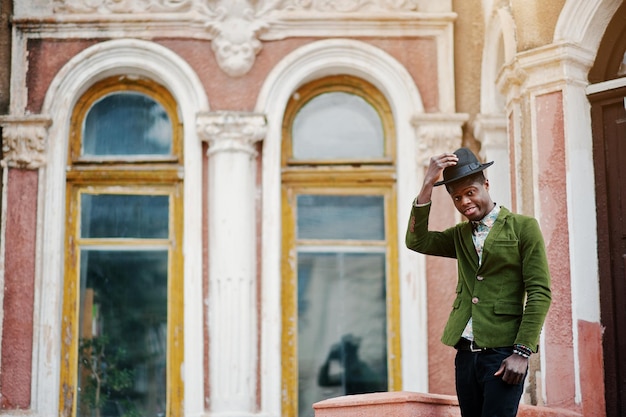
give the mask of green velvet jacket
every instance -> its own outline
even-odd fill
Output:
[[[441,339],[444,344],[454,346],[459,340],[468,320],[472,317],[475,343],[482,347],[503,347],[521,343],[536,352],[540,333],[551,302],[550,277],[544,241],[538,223],[534,218],[512,213],[502,206],[498,217],[487,237],[484,245],[481,266],[472,239],[472,225],[466,221],[442,231],[428,231],[428,221],[431,203],[423,206],[413,207],[406,235],[406,244],[409,249],[425,254],[457,259],[458,277],[455,300]]]

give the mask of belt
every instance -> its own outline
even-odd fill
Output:
[[[473,340],[471,341],[465,338],[461,338],[459,342],[454,346],[457,350],[462,351],[468,351],[476,353],[477,352],[483,352],[489,350],[489,348],[483,348],[476,345]]]

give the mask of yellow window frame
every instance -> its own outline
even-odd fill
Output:
[[[287,107],[283,124],[282,181],[281,203],[282,211],[282,247],[281,266],[282,284],[281,288],[282,330],[281,340],[282,352],[281,388],[283,417],[298,417],[298,363],[297,268],[296,249],[299,244],[325,244],[320,241],[299,242],[296,237],[296,196],[303,194],[350,195],[383,195],[385,203],[385,247],[386,251],[388,386],[389,391],[402,390],[400,318],[400,301],[398,267],[396,178],[395,171],[395,135],[391,110],[384,96],[369,83],[351,76],[332,76],[309,83],[294,93]],[[299,109],[309,100],[318,94],[332,91],[343,91],[358,94],[372,104],[382,118],[385,135],[385,158],[360,164],[344,160],[294,162],[291,158],[291,125]],[[360,242],[365,245],[378,243]]]
[[[354,164],[356,160],[348,159],[321,160],[307,159],[293,159],[293,144],[291,132],[291,128],[298,113],[310,100],[322,94],[341,92],[355,95],[360,97],[370,104],[376,111],[383,122],[383,145],[384,155],[379,158],[368,159],[360,162],[364,164],[385,165],[393,164],[395,160],[395,136],[394,125],[392,121],[392,112],[388,102],[383,94],[372,84],[364,80],[348,75],[334,75],[309,82],[292,94],[288,102],[285,113],[282,133],[283,137],[282,166],[311,165],[347,165]]]
[[[75,107],[72,119],[66,186],[65,267],[63,290],[61,356],[59,407],[59,416],[72,417],[77,416],[77,404],[80,286],[80,251],[81,247],[144,248],[162,247],[168,249],[168,290],[166,404],[168,417],[178,417],[183,415],[184,386],[181,371],[184,358],[184,272],[182,246],[183,240],[182,127],[179,122],[173,97],[162,87],[148,80],[113,77],[96,84],[82,96]],[[82,122],[89,108],[98,99],[112,92],[130,90],[149,92],[151,96],[165,107],[171,119],[173,131],[172,146],[174,158],[158,159],[147,161],[120,160],[110,161],[105,159],[87,161],[80,158]],[[80,197],[81,193],[104,194],[166,195],[170,198],[169,233],[168,239],[85,239],[80,237]]]
[[[102,80],[92,86],[81,98],[77,103],[72,114],[70,139],[68,157],[68,165],[102,163],[115,163],[138,164],[155,163],[159,162],[168,163],[176,162],[181,163],[183,158],[182,140],[180,140],[180,126],[176,103],[169,91],[162,86],[146,79],[133,77],[119,76],[121,77],[110,77]],[[115,157],[108,156],[94,157],[81,156],[83,136],[82,124],[88,112],[97,101],[110,94],[130,92],[143,94],[153,99],[163,106],[170,119],[174,132],[171,155],[146,155]]]

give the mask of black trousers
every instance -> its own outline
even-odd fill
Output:
[[[503,360],[512,354],[514,348],[510,348],[495,348],[477,352],[472,352],[468,350],[458,350],[455,359],[455,367],[456,389],[462,417],[515,417],[523,391],[523,381],[517,385],[512,385],[504,382],[500,376],[493,376],[499,368]]]

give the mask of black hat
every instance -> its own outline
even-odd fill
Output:
[[[481,171],[492,165],[493,161],[487,163],[481,164],[472,151],[467,148],[460,148],[453,153],[458,156],[458,161],[456,165],[447,167],[443,171],[443,180],[435,183],[434,186],[437,186],[447,184]]]

